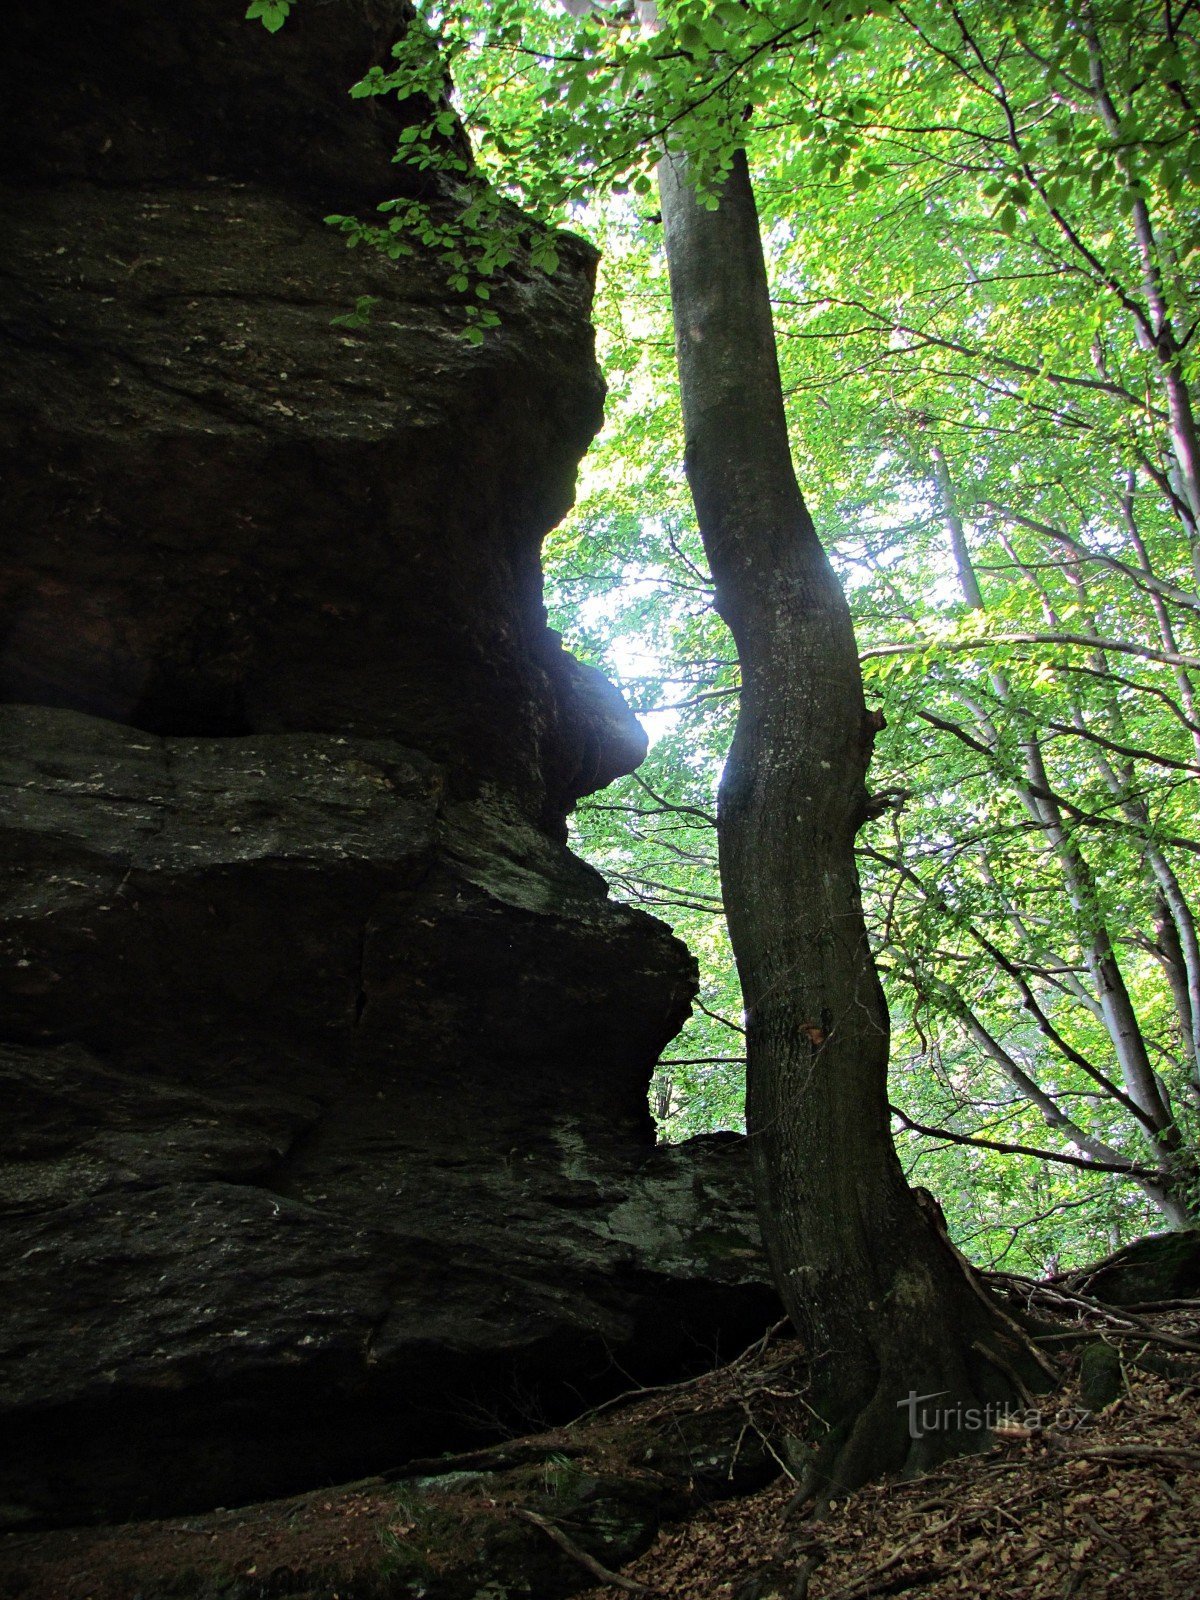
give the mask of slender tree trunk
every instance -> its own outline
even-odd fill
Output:
[[[683,158],[671,152],[658,169],[685,425],[687,471],[721,614],[733,633],[743,674],[739,717],[719,796],[718,831],[722,885],[747,1018],[747,1113],[760,1215],[778,1286],[814,1361],[814,1402],[829,1428],[814,1461],[813,1481],[844,1486],[899,1467],[919,1468],[949,1451],[981,1444],[987,1436],[963,1409],[1007,1404],[1045,1376],[1029,1345],[985,1293],[947,1240],[936,1206],[906,1185],[892,1142],[887,1102],[888,1018],[862,915],[852,843],[869,810],[865,778],[877,721],[866,711],[849,608],[815,532],[792,469],[757,215],[745,155],[739,152],[713,211],[696,200]],[[923,1427],[930,1410],[949,1413],[944,1426]]]
[[[1153,578],[1153,570],[1147,549],[1139,531],[1135,513],[1134,478],[1131,471],[1122,503],[1122,518],[1142,570],[1149,577]],[[1200,760],[1200,730],[1197,726],[1197,700],[1191,679],[1186,669],[1178,664],[1174,667],[1174,674],[1180,697],[1180,707],[1190,726],[1194,751]],[[1162,594],[1150,587],[1149,597],[1156,619],[1159,637],[1164,649],[1173,656],[1180,655],[1175,631]]]
[[[1192,541],[1193,571],[1200,582],[1200,444],[1191,394],[1184,374],[1183,353],[1167,305],[1159,259],[1159,247],[1148,206],[1142,194],[1130,183],[1132,226],[1141,266],[1146,312],[1139,328],[1160,364],[1168,401],[1170,436],[1178,494]],[[1101,46],[1091,3],[1082,7],[1081,23],[1088,50],[1090,81],[1098,113],[1112,139],[1116,161],[1129,182],[1130,173],[1124,149],[1121,119],[1107,87]]]
[[[1172,1192],[1173,1172],[1181,1143],[1179,1131],[1151,1062],[1148,1047],[1100,905],[1092,870],[1063,818],[1054,798],[1038,732],[1028,729],[1019,739],[1028,784],[1016,784],[1016,793],[1058,860],[1069,902],[1079,918],[1081,944],[1103,1021],[1119,1066],[1127,1095],[1140,1115],[1139,1129],[1163,1175],[1162,1184],[1142,1186],[1174,1228],[1188,1228],[1194,1220],[1186,1203]],[[986,612],[986,604],[970,553],[948,464],[939,444],[931,448],[933,475],[964,601],[973,611]],[[993,667],[990,677],[992,691],[1001,707],[1021,714],[1006,673]],[[980,719],[984,740],[995,747],[999,734],[989,718]],[[1108,675],[1107,661],[1097,655],[1093,662],[1101,676]],[[1056,628],[1059,620],[1051,610],[1047,621]]]

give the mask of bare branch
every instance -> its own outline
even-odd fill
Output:
[[[988,1149],[999,1153],[1031,1156],[1043,1160],[1066,1164],[1087,1171],[1155,1180],[1162,1176],[1153,1169],[1141,1167],[1131,1162],[1107,1162],[1059,1152],[1053,1152],[1019,1143],[991,1140],[983,1137],[963,1134],[918,1122],[893,1104],[888,1108],[907,1128],[922,1135],[942,1139],[952,1143]]]

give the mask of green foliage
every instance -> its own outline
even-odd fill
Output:
[[[275,33],[283,26],[292,7],[293,0],[252,0],[245,15],[247,20],[259,20],[268,32]]]
[[[412,172],[430,174],[430,189],[423,198],[398,197],[380,203],[378,220],[334,213],[325,222],[344,234],[349,248],[366,244],[395,261],[419,251],[442,266],[447,288],[462,301],[462,338],[477,345],[501,320],[489,303],[498,280],[515,269],[552,273],[558,266],[558,239],[554,230],[537,224],[474,172],[460,139],[458,116],[448,97],[447,64],[456,58],[457,50],[418,13],[392,51],[393,67],[373,66],[349,92],[357,99],[393,95],[404,104],[406,121],[400,132],[395,159]],[[361,314],[356,311],[347,326],[362,327]]]
[[[1187,1020],[1172,996],[1161,933],[1163,882],[1179,889],[1185,922],[1195,899],[1194,780],[1200,765],[1187,654],[1196,652],[1195,512],[1180,492],[1168,388],[1193,374],[1182,333],[1193,324],[1197,259],[1196,148],[1187,92],[1154,70],[1167,44],[1152,6],[1095,6],[1096,41],[1083,37],[1084,7],[1065,3],[1005,11],[931,3],[815,28],[812,7],[740,6],[736,39],[714,6],[662,7],[667,27],[653,38],[591,18],[518,39],[457,14],[464,102],[481,109],[483,157],[520,198],[549,218],[602,184],[607,204],[579,214],[608,252],[598,300],[610,417],[574,520],[550,539],[553,615],[576,648],[621,679],[659,737],[643,771],[581,806],[575,838],[624,896],[668,916],[701,957],[705,1008],[672,1047],[655,1083],[656,1108],[668,1137],[739,1122],[739,1000],[721,922],[711,814],[737,687],[732,652],[715,617],[682,476],[665,280],[642,183],[666,133],[703,152],[714,183],[733,139],[749,139],[773,272],[782,364],[800,475],[854,605],[870,695],[888,714],[872,777],[891,804],[863,838],[863,886],[894,1011],[894,1098],[914,1120],[954,1135],[1080,1156],[1076,1133],[1120,1163],[1171,1169],[1170,1139],[1195,1149]],[[1153,1202],[1122,1179],[897,1129],[905,1165],[941,1195],[957,1238],[978,1258],[1032,1269],[1097,1253],[1155,1223]],[[1108,940],[1173,1124],[1157,1139],[1121,1101],[1127,1085],[1089,963]],[[1029,760],[1043,763],[1053,818],[1030,814]],[[950,529],[956,517],[983,604],[968,603]],[[1141,214],[1151,205],[1157,308],[1151,303]],[[1180,36],[1167,55],[1195,83],[1195,46]],[[1098,60],[1117,127],[1091,79]],[[1040,1092],[1031,1100],[1004,1063]]]
[[[562,1504],[568,1504],[578,1499],[586,1478],[580,1463],[571,1457],[555,1452],[547,1457],[540,1470],[540,1487],[543,1494]]]
[[[574,517],[550,537],[548,601],[573,646],[623,683],[656,737],[644,768],[580,807],[574,838],[625,898],[667,915],[702,960],[702,1006],[657,1073],[654,1105],[668,1138],[740,1122],[740,998],[724,932],[713,828],[717,784],[736,709],[737,662],[718,620],[684,482],[666,282],[653,209],[653,169],[665,147],[684,146],[711,201],[735,146],[749,148],[771,266],[782,371],[798,473],[854,608],[870,699],[887,713],[872,774],[881,812],[862,837],[862,888],[894,1018],[893,1099],[903,1115],[896,1138],[907,1169],[940,1195],[956,1237],[977,1259],[1032,1270],[1097,1254],[1153,1224],[1165,1188],[1186,1205],[1196,1186],[1197,1059],[1200,948],[1192,949],[1200,842],[1193,829],[1200,734],[1194,687],[1200,667],[1200,505],[1192,417],[1200,247],[1197,45],[1175,16],[1146,0],[1033,0],[1016,8],[949,0],[662,4],[662,29],[641,27],[631,7],[595,7],[578,18],[532,0],[426,4],[390,70],[369,75],[357,92],[416,96],[430,114],[405,136],[404,158],[459,186],[454,206],[397,201],[381,223],[334,219],[348,234],[396,256],[419,241],[478,312],[466,336],[483,336],[489,283],[528,248],[537,268],[554,271],[554,223],[586,228],[606,249],[597,309],[610,410]],[[490,188],[468,180],[449,130],[440,61],[448,64]],[[966,1142],[978,1139],[1071,1159],[1058,1162]],[[1148,1191],[1105,1167],[1148,1172]]]
[[[331,325],[359,331],[369,326],[374,309],[379,303],[379,297],[370,295],[357,296],[353,311],[336,316],[331,319]]]

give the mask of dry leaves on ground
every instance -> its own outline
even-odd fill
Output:
[[[951,1600],[981,1595],[1007,1600],[1195,1600],[1200,1594],[1200,1391],[1143,1374],[1132,1378],[1126,1396],[1086,1423],[1064,1415],[1064,1425],[1015,1432],[986,1455],[958,1459],[919,1481],[871,1485],[834,1506],[824,1522],[800,1523],[784,1515],[794,1487],[785,1480],[750,1498],[720,1505],[685,1524],[664,1530],[649,1551],[623,1573],[663,1600],[861,1600],[901,1594],[913,1600]],[[587,1600],[622,1600],[614,1587],[589,1590]]]

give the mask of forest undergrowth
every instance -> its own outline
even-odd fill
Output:
[[[806,1416],[804,1355],[782,1327],[731,1363],[683,1382],[640,1391],[569,1424],[461,1455],[408,1464],[394,1473],[254,1506],[113,1527],[9,1535],[0,1542],[0,1596],[5,1600],[268,1600],[550,1600],[571,1594],[609,1600],[633,1594],[666,1600],[862,1600],[890,1594],[928,1600],[980,1594],[1014,1600],[1194,1600],[1200,1568],[1200,1298],[1109,1308],[1061,1280],[1045,1284],[1010,1276],[994,1281],[1012,1309],[1032,1313],[1063,1372],[1062,1389],[997,1427],[981,1453],[949,1461],[920,1480],[876,1482],[834,1502],[819,1522],[797,1504],[793,1456]]]

